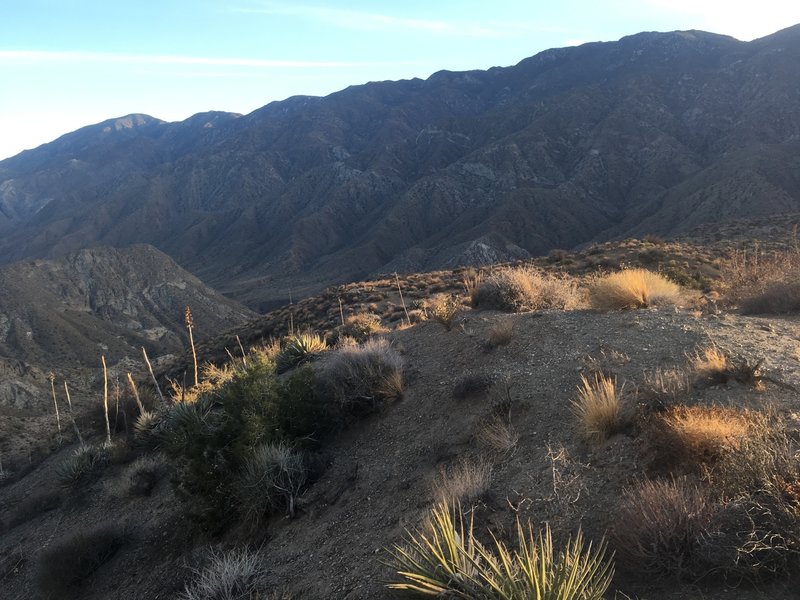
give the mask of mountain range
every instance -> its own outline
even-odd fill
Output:
[[[709,221],[800,211],[800,25],[751,42],[699,31],[636,34],[614,42],[546,50],[511,67],[467,72],[439,72],[426,79],[378,82],[351,87],[325,97],[296,97],[270,104],[246,116],[219,112],[199,114],[179,123],[167,123],[145,115],[131,115],[90,126],[0,162],[0,258],[2,262],[58,256],[87,247],[150,244],[213,287],[255,309],[265,309],[333,283],[381,273],[510,260],[599,240],[648,233],[672,235]]]

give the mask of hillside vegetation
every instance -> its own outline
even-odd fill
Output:
[[[718,275],[686,287],[658,272],[630,269],[580,275],[551,267],[603,255],[593,251],[482,271],[441,272],[346,286],[264,317],[277,327],[286,312],[288,329],[268,340],[256,326],[246,337],[241,330],[190,348],[183,365],[172,364],[156,390],[145,376],[109,405],[109,426],[99,403],[72,428],[71,411],[63,405],[61,442],[53,424],[39,435],[53,439],[55,451],[40,463],[4,463],[0,579],[9,598],[183,598],[370,599],[387,597],[532,598],[680,598],[700,592],[705,598],[789,598],[796,587],[800,553],[800,467],[796,394],[800,379],[797,320],[794,314],[750,316],[739,312],[751,299],[797,280],[796,251],[739,253],[711,265]],[[202,365],[218,342],[228,348],[225,359]],[[672,243],[620,244],[635,254]],[[192,349],[201,358],[195,381]],[[324,327],[328,314],[335,314],[339,324]],[[362,308],[361,293],[375,296]]]

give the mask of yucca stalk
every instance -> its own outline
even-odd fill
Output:
[[[48,373],[48,378],[51,384],[52,398],[53,396],[58,433],[58,438],[60,444],[63,438],[61,426],[59,409],[54,386],[55,376],[53,372]]]
[[[75,430],[79,444],[83,447],[84,442],[79,430],[79,429],[75,420],[72,404],[67,382],[64,380],[64,386],[70,414],[71,421]]]
[[[127,375],[128,382],[134,396],[137,406],[141,415],[145,410],[140,398],[137,387],[131,373],[129,371]]]
[[[158,394],[161,402],[162,408],[167,406],[165,399],[159,385],[153,370],[152,365],[149,359],[146,350],[142,345],[142,351],[145,362],[147,366],[155,387]]]
[[[104,355],[102,355],[101,358],[103,368],[104,382],[104,394],[103,398],[105,419],[107,432],[107,441],[110,445],[111,441],[111,434],[109,417],[108,400],[108,378],[106,360]]]
[[[193,338],[193,317],[189,306],[187,305],[185,309],[185,322],[188,332],[193,359],[194,375],[194,384],[196,387],[199,383],[198,364],[196,350]]]

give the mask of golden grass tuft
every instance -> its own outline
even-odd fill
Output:
[[[589,299],[592,307],[599,310],[612,310],[645,308],[653,306],[672,304],[679,304],[682,298],[681,287],[660,275],[645,269],[628,269],[596,278],[589,284]]]
[[[495,415],[483,421],[478,430],[475,436],[480,446],[486,450],[496,455],[503,456],[513,453],[519,440],[519,435],[507,416],[499,415]]]
[[[677,406],[669,409],[654,419],[649,436],[649,441],[655,453],[655,459],[658,464],[665,467],[680,466],[691,471],[697,471],[704,465],[711,464],[728,452],[738,450],[746,437],[752,434],[757,419],[747,411],[724,407],[710,406]]]
[[[578,288],[576,279],[563,275],[553,275],[531,267],[515,267],[499,269],[481,281],[471,290],[470,297],[472,305],[476,308],[490,309],[511,312],[522,312],[547,309],[573,310],[584,306],[583,292]]]
[[[572,413],[577,417],[580,429],[584,437],[591,440],[603,440],[622,430],[627,424],[621,400],[622,389],[617,387],[617,382],[615,377],[597,373],[592,378],[581,375],[581,383],[577,389],[577,398],[571,402]]]

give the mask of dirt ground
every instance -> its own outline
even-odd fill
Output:
[[[800,387],[800,319],[708,315],[668,308],[600,314],[588,311],[506,314],[484,311],[465,311],[450,332],[432,320],[389,335],[404,358],[407,384],[403,399],[345,431],[324,451],[324,474],[304,493],[297,519],[276,518],[256,535],[272,585],[304,600],[371,600],[391,597],[383,584],[392,578],[386,548],[403,540],[404,530],[419,525],[434,501],[434,483],[441,473],[467,458],[477,459],[485,455],[475,437],[482,420],[492,411],[492,399],[487,391],[456,399],[452,390],[466,375],[483,374],[510,385],[512,423],[520,438],[511,455],[493,458],[491,489],[474,503],[475,526],[507,538],[517,519],[551,523],[559,539],[582,528],[590,540],[603,537],[623,488],[644,475],[639,439],[633,430],[595,446],[579,439],[570,407],[582,371],[599,365],[625,383],[628,401],[634,405],[646,370],[687,364],[687,354],[713,343],[735,358],[762,360],[769,379],[762,392],[737,383],[691,391],[693,401],[759,408],[770,405],[800,424],[800,407],[795,389]],[[149,497],[128,497],[112,493],[125,474],[126,465],[118,465],[80,493],[70,492],[59,507],[0,533],[0,587],[8,600],[37,598],[33,581],[37,558],[44,548],[69,532],[108,520],[126,523],[131,538],[80,593],[84,600],[173,598],[182,589],[197,549],[212,544],[228,548],[236,542],[235,532],[214,540],[190,538],[167,477],[160,480]],[[619,590],[631,598],[662,600],[696,598],[746,600],[799,598],[794,582],[779,580],[768,585],[708,588],[670,582],[652,585],[618,578]],[[0,488],[0,515],[7,515],[30,495],[55,488],[54,468],[70,449],[64,447],[18,481]],[[514,326],[510,344],[489,350],[485,346],[489,328],[506,319]]]

